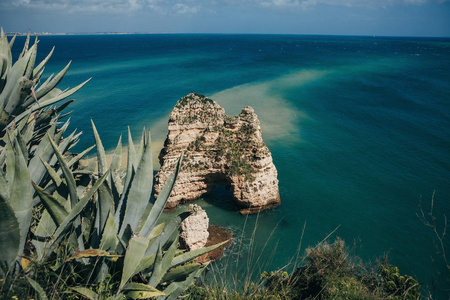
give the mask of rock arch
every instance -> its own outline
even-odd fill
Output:
[[[270,152],[262,139],[259,120],[252,107],[245,107],[238,116],[230,117],[226,115],[224,110],[214,101],[202,95],[196,94],[189,94],[178,101],[169,117],[168,128],[169,132],[159,157],[161,168],[155,178],[155,196],[157,197],[169,174],[173,172],[176,162],[182,151],[186,154],[175,185],[167,204],[166,209],[174,208],[180,203],[194,200],[206,193],[210,192],[218,185],[230,186],[234,200],[239,207],[242,214],[255,213],[279,205],[280,201],[277,174]]]

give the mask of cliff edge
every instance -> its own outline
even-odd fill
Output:
[[[251,107],[244,107],[238,116],[231,117],[226,115],[224,110],[214,101],[200,94],[189,94],[178,101],[169,117],[168,128],[169,132],[159,156],[161,167],[155,179],[155,196],[157,197],[167,178],[173,171],[180,154],[184,150],[184,158],[177,180],[167,204],[166,208],[170,209],[175,207],[180,203],[192,201],[213,190],[216,185],[224,185],[231,189],[234,200],[242,214],[256,213],[279,205],[280,201],[277,173],[270,151],[262,140],[260,125],[257,115]]]

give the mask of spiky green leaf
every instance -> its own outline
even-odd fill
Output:
[[[20,243],[18,255],[22,254],[31,221],[32,208],[33,198],[32,187],[28,171],[26,162],[17,141],[16,140],[15,155],[15,168],[14,179],[10,196],[10,201],[9,203],[14,212],[19,223],[20,231]]]
[[[183,157],[183,153],[182,153],[177,163],[174,174],[169,175],[168,179],[166,181],[154,205],[151,210],[149,215],[140,232],[140,236],[147,236],[153,228],[157,222],[164,209],[174,185],[182,162]]]
[[[74,177],[63,156],[58,147],[53,140],[47,135],[51,146],[52,146],[54,153],[55,153],[64,175],[64,177],[69,190],[70,200],[73,208],[75,206],[78,198],[77,196],[77,192],[76,185]]]
[[[199,268],[197,271],[189,273],[189,274],[184,281],[175,281],[170,284],[169,285],[164,291],[168,296],[169,297],[159,297],[156,299],[174,300],[178,298],[194,281],[197,277],[198,278],[203,271],[206,267],[206,265],[204,266]]]
[[[20,236],[19,223],[15,215],[13,210],[4,198],[0,194],[0,243],[1,247],[0,256],[0,267],[4,267],[5,271],[9,270],[14,263],[19,252],[20,240]]]
[[[124,264],[121,282],[119,286],[120,291],[128,281],[135,273],[143,257],[148,246],[148,239],[136,236],[132,238],[129,242],[124,260]]]
[[[142,157],[133,180],[128,196],[124,218],[119,235],[122,235],[126,225],[129,224],[134,232],[135,231],[148,203],[149,203],[153,184],[153,176],[152,155],[150,137],[150,132],[148,132],[148,136]]]
[[[171,268],[181,265],[190,261],[197,257],[214,250],[215,249],[223,245],[228,242],[228,240],[208,247],[197,249],[187,252],[184,253],[174,257],[171,264]]]
[[[176,251],[178,243],[178,235],[175,235],[176,237],[169,248],[165,253],[160,262],[158,266],[154,266],[152,275],[151,276],[148,283],[151,286],[157,286],[158,284],[169,269],[170,267]],[[156,265],[156,261],[155,260],[155,265]]]
[[[34,280],[27,276],[25,276],[25,277],[30,284],[33,288],[38,294],[38,296],[40,300],[47,300],[48,298],[43,288]]]
[[[107,170],[108,169],[106,161],[106,154],[100,137],[94,123],[92,119],[91,118],[91,122],[93,130],[95,141],[96,142],[97,154],[98,170],[100,174],[104,174]]]
[[[200,269],[201,265],[196,263],[191,263],[193,264],[188,264],[176,267],[165,274],[161,281],[162,282],[183,281],[192,273],[195,272]]]
[[[75,287],[71,287],[71,289],[84,297],[90,300],[98,300],[99,298],[98,294],[91,290],[85,287],[81,286],[77,286]]]
[[[107,251],[114,251],[116,248],[118,242],[117,233],[117,229],[112,211],[110,211],[109,214],[104,230],[102,234],[99,249]]]
[[[62,204],[54,197],[51,195],[45,192],[43,188],[40,187],[33,183],[33,186],[40,198],[44,206],[52,218],[52,219],[57,226],[60,226],[69,214]]]

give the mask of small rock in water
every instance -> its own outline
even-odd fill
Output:
[[[206,213],[206,211],[196,204],[189,204],[189,211],[193,213],[181,223],[180,243],[184,246],[189,250],[193,250],[201,248],[205,246],[208,239],[209,234],[208,230],[209,224],[209,219]]]

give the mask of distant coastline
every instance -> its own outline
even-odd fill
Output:
[[[168,33],[160,32],[98,32],[80,33],[61,33],[39,32],[30,32],[30,35],[35,36],[62,36],[69,35],[67,36],[80,35],[124,35],[143,34],[166,34]],[[8,36],[15,36],[13,35],[22,36],[27,36],[28,34],[29,33],[24,33],[6,32],[8,33],[4,33]]]

